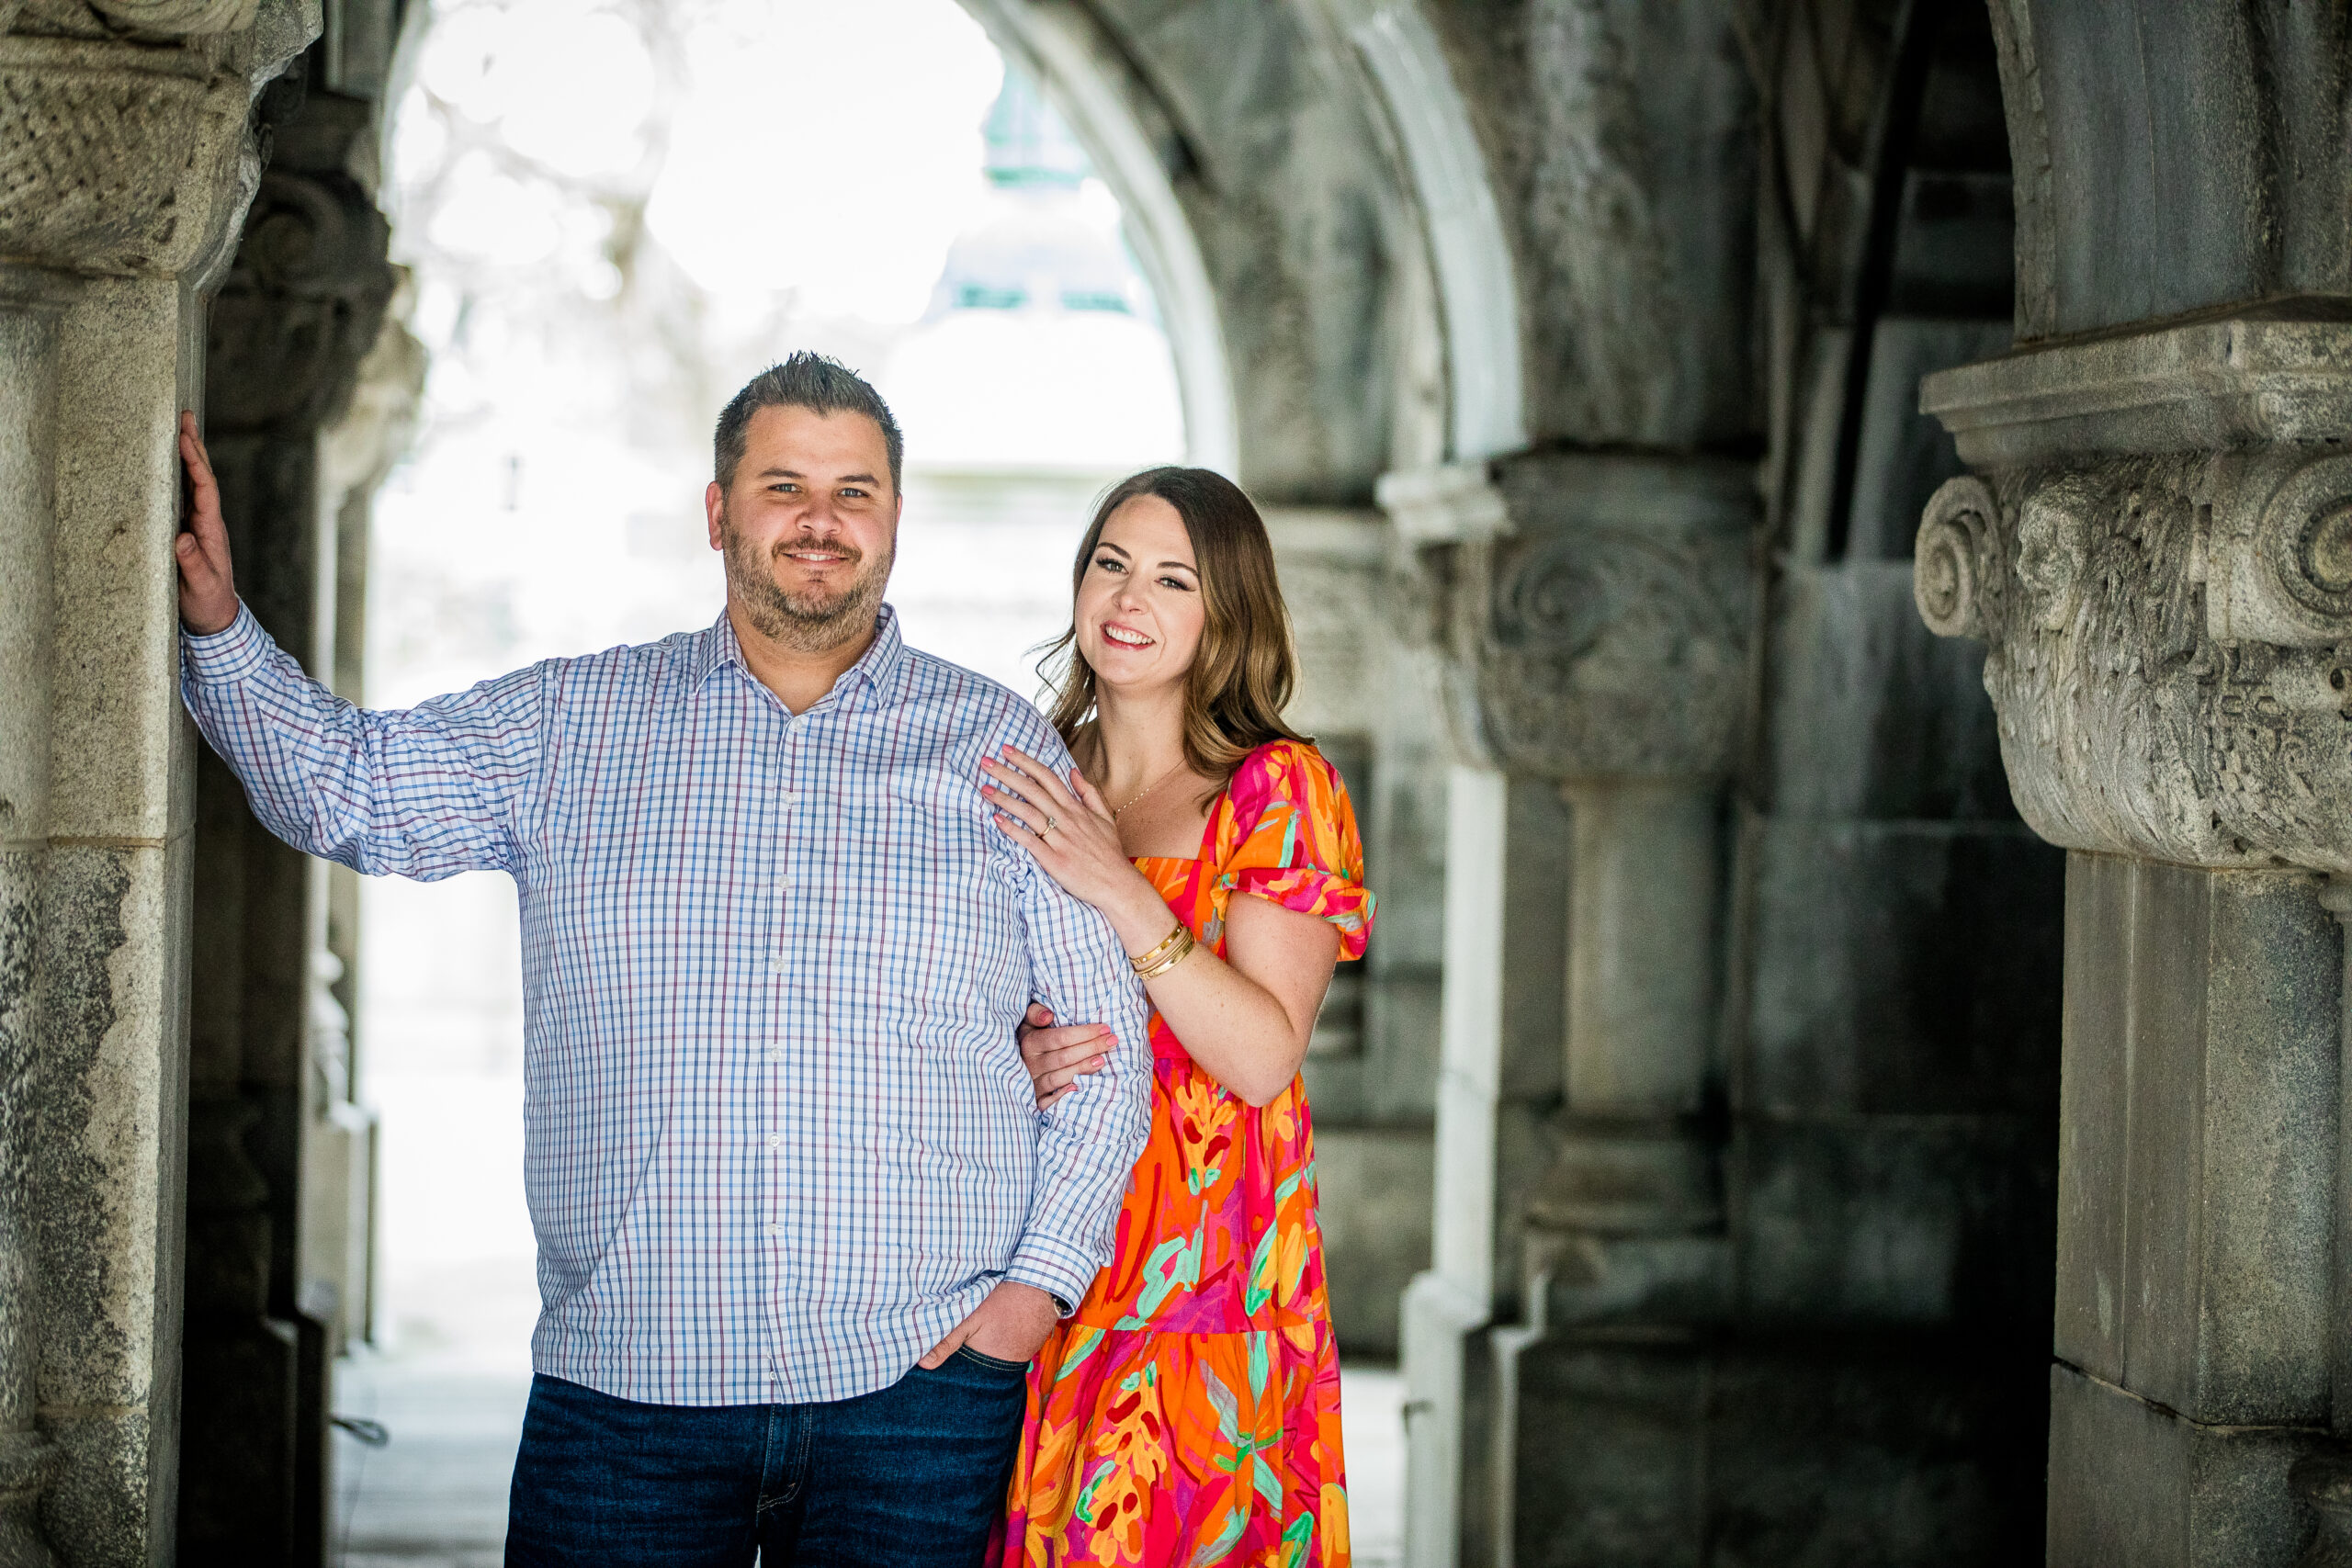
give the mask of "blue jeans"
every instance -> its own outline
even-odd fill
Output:
[[[512,1485],[505,1562],[512,1568],[748,1568],[757,1552],[763,1568],[976,1568],[1001,1508],[1024,1413],[1026,1368],[961,1349],[936,1371],[916,1368],[888,1388],[841,1402],[696,1407],[637,1404],[545,1375],[534,1379]]]

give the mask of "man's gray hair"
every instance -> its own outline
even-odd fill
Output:
[[[903,435],[886,402],[869,383],[834,358],[802,349],[754,377],[728,403],[718,418],[714,436],[715,477],[723,489],[730,488],[736,468],[745,455],[748,428],[753,415],[765,407],[796,407],[824,416],[845,412],[862,414],[875,421],[883,434],[894,492],[899,490],[903,451]]]

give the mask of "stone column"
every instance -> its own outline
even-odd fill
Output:
[[[1268,507],[1264,513],[1291,617],[1300,680],[1285,716],[1342,773],[1363,835],[1367,875],[1379,893],[1378,927],[1363,962],[1342,964],[1325,1000],[1303,1070],[1316,1118],[1316,1157],[1332,1315],[1343,1355],[1388,1359],[1398,1353],[1403,1290],[1430,1261],[1431,1134],[1439,1050],[1445,798],[1450,750],[1434,701],[1434,655],[1425,643],[1408,646],[1393,618],[1367,613],[1384,592],[1392,531],[1376,512]]]
[[[378,1122],[357,1095],[363,1043],[357,1030],[360,876],[345,867],[316,861],[311,870],[325,883],[311,903],[324,931],[316,934],[311,1053],[316,1097],[303,1180],[307,1194],[297,1260],[305,1293],[327,1312],[334,1352],[375,1337],[375,1237]],[[333,579],[320,587],[332,629],[319,643],[337,696],[363,705],[367,573],[374,492],[413,439],[427,366],[424,349],[399,321],[387,312],[374,345],[362,361],[347,408],[319,439],[321,527],[334,526]]]
[[[142,1565],[172,1559],[177,1409],[191,734],[176,701],[177,624],[171,546],[179,516],[175,411],[200,400],[203,287],[224,255],[259,171],[246,120],[254,93],[302,44],[309,22],[292,4],[114,0],[96,8],[141,40],[121,41],[91,14],[1,5],[0,136],[0,400],[8,434],[0,468],[0,1550],[6,1562]]]
[[[196,855],[209,929],[193,991],[187,1448],[180,1469],[182,1540],[190,1551],[241,1551],[248,1562],[316,1562],[324,1550],[327,1366],[342,1337],[354,1206],[364,1246],[368,1127],[350,1104],[345,1021],[330,990],[339,964],[326,946],[328,869],[277,840],[252,818],[241,784],[209,752],[198,763]],[[351,474],[329,478],[322,456],[325,432],[347,409],[363,359],[377,344],[393,284],[385,221],[349,168],[378,112],[372,99],[334,90],[317,64],[331,50],[315,49],[263,105],[276,148],[210,318],[207,425],[245,603],[266,630],[321,679],[334,682],[340,509]]]
[[[1721,1298],[1726,1262],[1715,1135],[1705,1123],[1714,1065],[1723,875],[1722,793],[1745,722],[1753,474],[1744,464],[1699,458],[1587,455],[1533,457],[1388,482],[1382,497],[1438,581],[1451,704],[1459,742],[1479,765],[1459,772],[1448,854],[1447,1021],[1439,1129],[1439,1266],[1408,1298],[1408,1393],[1415,1401],[1412,1561],[1502,1562],[1563,1538],[1544,1500],[1566,1497],[1551,1472],[1630,1437],[1611,1427],[1611,1403],[1576,1386],[1579,1367],[1639,1382],[1653,1372],[1603,1343],[1625,1329],[1667,1334]]]
[[[32,1192],[40,1017],[37,961],[42,876],[48,852],[53,513],[49,471],[55,443],[53,368],[56,302],[37,288],[0,299],[0,426],[16,434],[0,455],[0,1564],[51,1563],[35,1515],[55,1453],[38,1430],[35,1398],[39,1335]]]
[[[2068,852],[2059,1238],[2048,1527],[2051,1564],[2264,1564],[2340,1560],[2312,1517],[2340,1515],[2346,1401],[2338,1371],[2352,1358],[2352,1322],[2336,1306],[2345,1223],[2343,943],[2323,878],[2352,872],[2352,329],[2333,301],[2288,302],[2052,345],[1929,377],[1921,396],[1978,472],[1939,491],[1919,528],[1915,582],[1921,615],[1940,635],[1981,638],[2011,789],[2028,824]]]

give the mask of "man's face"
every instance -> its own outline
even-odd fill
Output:
[[[893,562],[900,499],[890,479],[887,447],[879,424],[864,414],[845,412],[823,415],[798,407],[768,407],[756,412],[748,425],[745,451],[729,487],[714,481],[706,491],[710,546],[724,554],[730,599],[762,633],[804,653],[827,653],[871,631]]]

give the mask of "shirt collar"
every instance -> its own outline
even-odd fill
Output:
[[[834,693],[844,693],[851,684],[862,684],[882,697],[894,693],[907,660],[894,607],[885,603],[877,616],[875,637],[867,649],[835,684]],[[697,637],[693,666],[693,682],[697,688],[719,667],[731,663],[752,680],[729,615],[723,608],[711,626]]]

